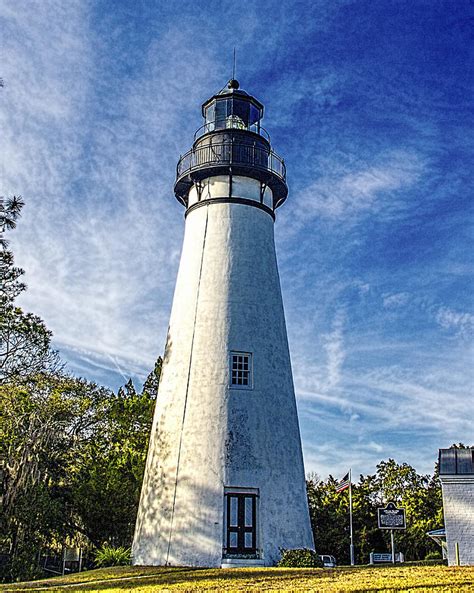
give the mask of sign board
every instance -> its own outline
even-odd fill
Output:
[[[377,510],[378,514],[378,527],[381,529],[406,529],[406,525],[405,508],[397,508],[393,502],[389,502],[385,508],[380,508]]]
[[[388,563],[392,562],[392,554],[390,553],[370,553],[370,564],[377,563]]]
[[[381,553],[371,552],[369,556],[369,560],[370,564],[381,563],[392,563],[392,553]],[[395,554],[395,560],[400,563],[404,562],[404,557],[403,553],[399,552],[399,553]]]
[[[64,550],[63,554],[63,558],[64,562],[79,562],[80,560],[81,553],[80,548],[72,547],[65,547]]]

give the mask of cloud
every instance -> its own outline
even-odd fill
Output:
[[[398,456],[430,471],[438,446],[465,439],[472,432],[471,375],[465,340],[471,331],[466,202],[470,177],[465,162],[471,149],[462,56],[467,56],[463,31],[452,38],[437,10],[394,15],[388,36],[378,9],[360,10],[351,2],[305,3],[305,18],[301,19],[301,3],[255,5],[244,10],[234,2],[217,11],[211,1],[186,5],[178,13],[174,3],[117,4],[113,12],[94,2],[49,0],[33,3],[9,0],[3,3],[2,102],[2,193],[22,194],[27,204],[17,230],[10,236],[17,263],[25,268],[29,287],[20,304],[43,317],[74,371],[115,387],[129,375],[141,381],[163,350],[184,227],[183,211],[172,195],[178,155],[188,149],[200,121],[199,104],[224,85],[229,75],[233,46],[237,45],[237,75],[243,87],[265,103],[267,126],[288,167],[290,198],[277,214],[276,233],[279,262],[306,458],[315,471],[345,475],[349,461],[355,471],[369,471],[382,455]],[[427,17],[431,27],[418,27]],[[426,57],[420,70],[419,55]]]
[[[394,293],[392,294],[388,293],[383,295],[383,306],[386,308],[395,308],[406,305],[410,298],[410,294],[406,292],[399,293]]]
[[[410,187],[420,179],[424,169],[423,159],[417,154],[401,150],[392,150],[375,158],[373,163],[362,165],[355,156],[349,166],[340,164],[336,161],[324,161],[319,165],[323,172],[319,180],[304,189],[297,199],[306,204],[305,216],[310,212],[312,216],[320,216],[335,220],[350,220],[354,217],[369,212],[386,214],[402,207],[402,202],[397,197],[397,191]]]
[[[461,313],[453,310],[447,307],[440,307],[436,313],[435,318],[438,324],[443,328],[449,330],[454,330],[459,334],[463,336],[471,336],[474,329],[474,315],[467,313]]]
[[[327,374],[325,383],[323,387],[323,391],[329,391],[337,387],[340,381],[341,375],[341,371],[345,356],[343,335],[344,315],[343,311],[338,311],[333,322],[332,331],[323,337],[324,348],[327,356]]]
[[[375,441],[371,441],[365,445],[367,446],[366,447],[371,450],[372,450],[379,454],[384,450],[384,447],[378,443],[374,442]]]
[[[129,85],[125,79],[118,84],[114,76],[115,62],[96,89],[92,82],[98,54],[104,49],[91,25],[87,3],[42,2],[36,11],[25,11],[15,3],[8,4],[6,27],[9,34],[3,73],[6,85],[3,94],[9,116],[5,121],[5,140],[2,149],[4,167],[3,192],[22,194],[27,204],[17,231],[11,236],[17,263],[27,270],[28,292],[20,297],[24,307],[42,315],[55,334],[55,343],[76,366],[80,363],[76,352],[94,352],[116,374],[118,358],[122,375],[146,372],[163,349],[175,276],[179,259],[183,229],[183,213],[172,195],[175,162],[193,135],[182,131],[199,120],[197,105],[209,89],[199,73],[212,68],[206,51],[191,62],[186,27],[176,27],[151,42],[143,57],[143,69],[133,72]],[[184,95],[174,75],[174,59],[181,63],[180,72],[189,87]],[[185,108],[196,111],[192,120],[180,119]],[[48,44],[43,34],[48,30]]]

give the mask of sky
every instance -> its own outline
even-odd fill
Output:
[[[373,473],[378,462],[391,458],[412,464],[420,473],[432,473],[438,449],[459,442],[474,444],[473,380],[472,183],[473,142],[472,51],[473,2],[466,0],[323,0],[242,2],[122,0],[3,0],[0,10],[1,51],[0,74],[6,86],[0,92],[1,195],[21,194],[26,204],[17,229],[9,235],[17,264],[25,269],[28,291],[21,296],[21,306],[41,316],[54,334],[54,344],[72,372],[115,389],[131,376],[138,388],[163,351],[184,230],[183,209],[173,195],[176,162],[191,145],[194,131],[202,124],[200,106],[231,78],[233,47],[237,54],[236,76],[242,87],[265,104],[265,125],[276,151],[286,159],[290,197],[277,213],[275,235],[301,429],[306,472],[342,477],[351,466],[354,475]]]

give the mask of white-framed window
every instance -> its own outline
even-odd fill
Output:
[[[234,351],[230,353],[230,386],[234,388],[243,389],[252,389],[253,385],[252,376],[252,353],[238,352]]]

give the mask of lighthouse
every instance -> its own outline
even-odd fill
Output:
[[[277,208],[285,202],[288,193],[285,163],[273,150],[269,136],[261,124],[264,108],[258,100],[241,89],[235,79],[201,106],[204,123],[196,132],[192,148],[179,159],[174,194],[185,209],[185,235],[173,302],[131,556],[135,565],[204,566],[272,566],[279,560],[281,548],[314,548],[307,502],[302,451],[286,329],[274,240],[274,222]]]

